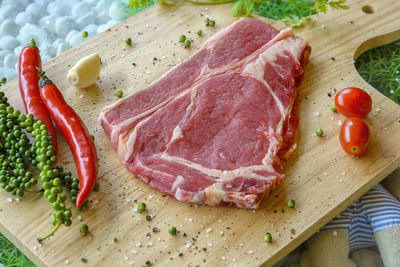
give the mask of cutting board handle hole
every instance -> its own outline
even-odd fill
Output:
[[[374,12],[374,11],[373,7],[369,5],[366,5],[361,8],[361,9],[364,13],[369,14],[373,14]]]

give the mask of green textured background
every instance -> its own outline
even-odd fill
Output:
[[[400,40],[393,43],[367,51],[356,60],[355,65],[358,71],[363,78],[375,88],[397,103],[400,104]],[[274,19],[280,19],[288,15],[293,14],[300,17],[309,15],[308,11],[300,9],[283,1],[279,6],[275,0],[262,3],[254,12],[263,16]],[[11,266],[26,267],[35,266],[32,262],[0,233],[0,265]],[[133,15],[141,10],[131,10],[128,15]],[[309,4],[309,1],[296,1],[305,5]]]

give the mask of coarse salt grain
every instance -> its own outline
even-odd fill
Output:
[[[68,265],[70,263],[69,260],[65,260],[65,264]]]
[[[132,261],[128,264],[130,265],[134,265],[135,263],[135,261]]]
[[[221,223],[222,221],[222,219],[219,219],[218,222]]]
[[[253,250],[249,250],[247,253],[250,255],[254,253],[254,251]]]
[[[321,175],[327,176],[327,172],[325,172]]]
[[[136,245],[136,247],[141,247],[141,243],[139,242],[137,242]]]
[[[124,259],[127,260],[129,259],[128,256],[125,256]]]
[[[326,27],[325,24],[321,24],[321,28],[324,29]]]
[[[37,247],[35,245],[33,248],[34,251],[37,251]]]
[[[78,97],[83,98],[85,96],[82,94]]]
[[[53,249],[52,248],[51,253],[55,253],[55,250]]]
[[[212,243],[209,243],[208,246],[211,247],[213,246]]]
[[[77,218],[78,220],[82,221],[82,217],[78,215]]]
[[[189,222],[192,222],[194,220],[191,218],[189,218]]]
[[[129,198],[124,199],[127,201],[125,202],[129,202],[127,203],[131,202],[131,199]]]
[[[343,177],[345,174],[346,176],[346,172],[342,172]]]
[[[153,195],[149,195],[148,198],[151,199],[153,198]]]
[[[212,231],[212,228],[209,228],[205,231],[208,233]]]
[[[220,235],[223,236],[224,232],[222,231],[221,230]]]
[[[222,260],[226,260],[226,257],[224,256],[221,257]]]
[[[151,74],[151,71],[148,71],[145,73],[150,74]]]
[[[343,179],[340,179],[339,182],[342,183],[343,181]]]
[[[244,245],[244,243],[240,243],[240,247],[243,247]]]
[[[343,124],[342,120],[338,120],[338,125],[342,125]]]
[[[130,251],[134,254],[137,254],[137,251],[133,249],[133,250]]]
[[[13,199],[9,197],[7,198],[7,202],[9,202],[9,203],[13,202]]]
[[[333,236],[337,236],[337,232],[335,230],[333,233]]]
[[[20,199],[16,197],[15,200],[17,202],[21,201],[20,200]]]
[[[153,246],[153,244],[150,240],[148,243],[147,241],[147,246],[149,247]]]
[[[315,116],[319,117],[317,116],[320,116],[320,112],[316,112],[315,115]]]
[[[189,243],[187,243],[185,244],[186,248],[190,248],[191,244]]]

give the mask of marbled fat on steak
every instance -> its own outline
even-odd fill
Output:
[[[242,18],[211,38],[194,54],[188,59],[175,67],[149,86],[104,108],[100,114],[99,121],[122,160],[129,170],[146,183],[158,190],[174,196],[178,200],[191,203],[205,203],[211,205],[235,206],[243,208],[258,208],[264,197],[269,195],[284,178],[281,160],[286,159],[296,147],[296,140],[298,121],[296,112],[297,92],[296,86],[302,79],[304,66],[312,49],[306,41],[294,35],[291,29],[279,31],[262,21],[249,18]]]

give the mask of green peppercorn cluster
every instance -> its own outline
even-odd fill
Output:
[[[208,19],[210,18],[206,18],[204,22],[205,22],[206,26],[208,27],[211,26],[209,27],[214,27],[215,25],[215,21],[213,20]]]
[[[8,192],[10,192],[14,195],[23,196],[25,191],[37,183],[37,179],[32,177],[32,172],[28,171],[24,161],[24,156],[29,155],[29,140],[25,133],[23,132],[19,122],[21,115],[19,111],[13,109],[9,104],[3,92],[0,91],[0,149],[1,153],[0,158],[0,177],[1,187]],[[28,123],[33,123],[33,121],[29,119]]]
[[[57,161],[54,148],[53,139],[49,134],[47,127],[42,121],[35,119],[32,114],[26,115],[15,109],[9,104],[4,92],[0,91],[0,178],[1,186],[5,191],[10,192],[14,195],[23,196],[33,186],[37,184],[37,179],[33,177],[25,162],[29,161],[40,170],[39,177],[42,183],[43,195],[52,206],[53,210],[53,215],[52,224],[56,226],[55,230],[45,237],[38,240],[43,240],[52,235],[57,228],[62,224],[70,227],[72,212],[66,205],[66,195],[63,191],[63,186],[69,194],[72,202],[75,203],[79,190],[79,180],[76,178],[72,178],[71,173],[63,170],[60,166],[53,166]],[[34,140],[32,145],[26,133],[30,133]]]

